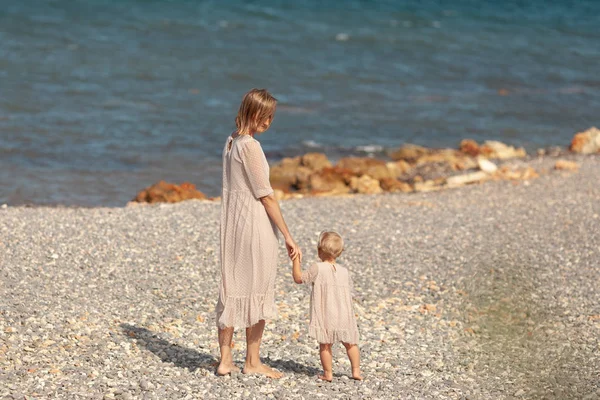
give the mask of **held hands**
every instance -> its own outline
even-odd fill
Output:
[[[296,259],[296,257],[299,257],[299,261],[301,261],[302,257],[302,252],[295,241],[290,237],[288,239],[287,237],[285,242],[287,251],[290,258],[292,260]]]

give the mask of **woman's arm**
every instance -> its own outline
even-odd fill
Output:
[[[300,263],[300,257],[297,257],[293,259],[293,266],[292,275],[295,283],[299,284],[303,283],[302,277],[302,273]]]
[[[300,263],[302,255],[301,251],[296,243],[293,239],[285,222],[278,202],[275,198],[273,192],[272,194],[259,198],[272,222],[276,225],[284,237],[288,254],[292,260],[298,256]]]

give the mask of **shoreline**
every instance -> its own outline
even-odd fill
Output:
[[[543,155],[529,155],[519,159],[495,160],[498,167],[509,166],[520,169],[531,167],[537,171],[544,175],[561,172],[555,169],[557,161],[561,160],[572,161],[578,163],[582,163],[589,159],[596,159],[600,158],[600,154],[578,154],[559,147],[550,147],[548,153]],[[123,205],[110,206],[102,205],[52,204],[39,204],[35,203],[14,205],[6,204],[0,204],[0,210],[8,208],[37,208],[60,209],[118,209],[130,207],[139,207],[164,204],[175,204],[159,202],[155,203],[137,203],[132,200]],[[351,193],[316,195],[303,195],[299,194],[287,196],[282,193],[278,193],[278,200],[288,201],[294,199],[306,199],[314,197],[338,197],[342,196],[347,197],[361,196],[363,193]],[[194,199],[184,201],[196,201],[212,203],[221,201],[218,198]],[[468,171],[455,171],[451,174],[446,173],[446,177],[457,176],[463,174],[467,175]],[[460,189],[471,184],[449,188],[440,188],[440,190],[453,189]],[[410,196],[421,191],[417,190],[404,194]],[[486,181],[471,183],[474,184],[484,184],[488,182]],[[375,195],[384,195],[389,193],[383,192]],[[470,171],[475,171],[479,169],[473,169]]]
[[[326,153],[311,152],[292,157],[285,157],[271,163],[271,182],[279,200],[302,197],[358,194],[375,194],[381,192],[414,192],[437,190],[488,180],[505,179],[525,179],[539,174],[535,169],[523,170],[527,165],[539,164],[540,160],[553,159],[572,159],[575,154],[600,154],[600,130],[593,127],[574,135],[570,147],[549,146],[528,154],[524,148],[518,148],[496,141],[490,140],[478,143],[470,139],[463,139],[457,148],[428,148],[410,144],[405,144],[398,148],[379,151],[376,158],[368,152],[363,156],[348,155],[330,159]],[[131,190],[129,200],[121,204],[84,204],[32,202],[28,203],[6,204],[12,207],[61,207],[89,208],[102,207],[119,208],[132,202],[175,202],[192,198],[213,200],[219,197],[208,197],[202,192],[203,188],[186,181],[180,184],[158,181],[145,188],[135,185]],[[84,191],[105,190],[123,197],[126,188],[117,189],[101,183],[99,187],[83,187]],[[65,194],[74,198],[81,196],[76,192]],[[109,178],[98,175],[97,179],[102,182]],[[211,181],[218,169],[214,165]],[[485,169],[488,175],[476,174]],[[472,175],[455,178],[456,175],[468,175]],[[57,198],[50,192],[49,198]],[[167,170],[160,175],[169,175]]]

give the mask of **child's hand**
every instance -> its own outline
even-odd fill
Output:
[[[296,254],[292,259],[292,261],[296,261],[297,259],[301,264],[302,258],[302,253],[300,252]]]

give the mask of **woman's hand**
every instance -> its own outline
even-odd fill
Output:
[[[294,238],[288,237],[285,241],[287,251],[289,256],[291,260],[293,260],[297,257],[299,257],[299,261],[301,261],[302,257],[302,253],[296,242],[292,239]]]

